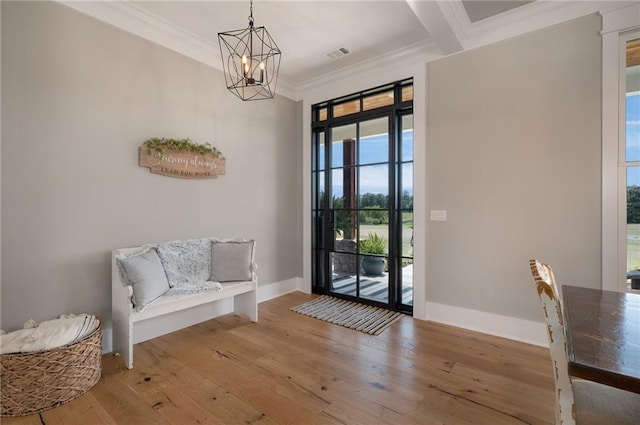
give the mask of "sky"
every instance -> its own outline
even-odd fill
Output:
[[[626,100],[626,161],[640,161],[640,92],[627,93]],[[635,185],[640,187],[640,167],[629,167],[627,175],[627,186]]]
[[[640,161],[640,92],[627,93],[626,100],[626,161]],[[362,165],[388,161],[388,139],[386,134],[360,138],[358,163]],[[388,194],[388,169],[386,165],[360,166],[360,194],[369,193],[379,193]],[[411,160],[413,156],[413,135],[412,130],[404,130],[403,135],[403,160]],[[413,193],[413,170],[412,165],[408,164],[403,167],[402,177],[403,181],[403,189]],[[334,196],[342,197],[342,169],[335,169],[332,173]],[[340,167],[343,163],[343,147],[341,143],[333,143],[332,167]],[[629,167],[627,173],[627,186],[640,186],[640,167]],[[321,146],[320,156],[324,155],[324,146]]]
[[[388,165],[384,164],[373,165],[373,164],[388,161],[388,138],[386,134],[362,137],[358,147],[358,159],[360,178],[360,194],[371,193],[388,194]],[[413,135],[412,130],[404,130],[403,134],[402,147],[402,161],[413,160]],[[405,164],[402,168],[403,191],[413,192],[413,164]],[[342,178],[342,167],[332,170],[333,195],[341,197],[343,193]],[[343,143],[334,143],[332,147],[332,167],[341,167],[343,163]],[[321,145],[320,156],[324,156],[324,145]]]

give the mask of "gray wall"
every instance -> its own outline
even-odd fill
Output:
[[[91,312],[110,318],[110,249],[155,241],[206,236],[255,238],[258,242],[257,260],[261,285],[301,276],[302,180],[302,106],[280,96],[272,101],[243,103],[225,90],[221,72],[54,3],[1,2],[2,84],[1,218],[2,228],[1,320],[4,330],[19,326],[29,318],[41,320],[63,312]],[[427,192],[429,209],[447,209],[449,221],[427,223],[427,301],[540,321],[527,260],[534,256],[553,265],[560,282],[599,287],[601,274],[600,201],[601,42],[599,17],[591,16],[433,62],[428,65],[427,158]],[[227,174],[215,180],[184,180],[154,175],[137,166],[137,148],[148,136],[187,137],[216,145],[227,157]]]
[[[1,2],[2,34],[2,276],[1,288],[2,328],[16,328],[29,318],[40,320],[65,312],[91,312],[109,320],[111,305],[110,250],[157,241],[208,236],[256,238],[260,285],[301,276],[301,203],[300,162],[302,154],[300,105],[281,96],[272,101],[242,102],[224,88],[223,73],[55,3]],[[213,180],[186,180],[155,175],[137,165],[139,145],[147,138],[152,137],[190,138],[198,142],[209,142],[220,149],[227,159],[225,175]]]
[[[427,187],[429,208],[448,210],[448,222],[430,222],[427,231],[427,301],[445,304],[537,321],[541,319],[528,266],[529,258],[536,257],[552,265],[560,282],[599,288],[601,276],[601,58],[600,17],[589,16],[580,19],[433,62],[428,65],[427,161]]]

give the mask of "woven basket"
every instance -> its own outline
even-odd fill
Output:
[[[102,335],[100,325],[96,330],[82,340],[75,343],[45,351],[28,353],[0,355],[0,416],[14,417],[37,413],[66,403],[84,394],[99,381],[101,374]]]

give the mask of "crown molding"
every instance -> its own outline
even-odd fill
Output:
[[[640,2],[629,2],[620,8],[601,11],[603,21],[601,34],[605,35],[613,32],[617,33],[629,30],[636,29],[640,26]]]
[[[415,65],[432,61],[443,56],[438,46],[434,40],[429,39],[394,51],[390,53],[344,68],[304,82],[300,86],[298,93],[299,100],[314,101],[320,101],[331,97],[328,92],[336,92],[335,97],[345,94],[345,90],[349,92],[357,91],[358,87],[364,90],[371,87],[387,83],[395,79],[411,77]]]
[[[223,72],[219,46],[200,36],[188,31],[142,9],[134,4],[124,1],[88,1],[56,0],[60,3],[75,10],[157,44]],[[297,89],[290,81],[279,76],[275,93],[295,100]]]
[[[150,14],[132,3],[116,1],[88,1],[58,0],[58,2],[78,11],[123,30],[155,43],[217,69],[222,69],[218,48],[202,37],[185,30],[157,16]]]
[[[462,46],[462,51],[479,47],[590,14],[618,9],[639,2],[635,1],[537,1],[477,22],[471,23],[461,0],[435,0],[453,36]],[[186,30],[127,1],[90,1],[56,0],[61,4],[87,15],[174,51],[223,72],[218,44]],[[443,57],[436,40],[429,39],[372,59],[298,84],[279,76],[276,89],[277,94],[296,101],[331,85],[341,78],[353,81],[360,75],[365,75],[375,70],[397,66],[397,62],[416,61],[429,62]],[[411,5],[415,0],[405,0]]]
[[[505,12],[477,22],[471,23],[466,15],[461,0],[454,1],[438,1],[441,7],[449,10],[444,16],[451,16],[457,26],[462,28],[462,42],[466,49],[472,49],[507,39],[584,16],[637,2],[585,1],[537,1]]]
[[[437,4],[452,31],[459,39],[464,51],[476,48],[587,15],[612,8],[614,3],[607,1],[535,2],[474,23],[471,22],[461,0],[437,0]],[[381,70],[406,62],[407,57],[412,61],[421,60],[426,63],[443,57],[436,40],[427,40],[383,56],[300,83],[299,98],[317,98],[316,94],[331,89],[338,80],[357,81],[356,77],[366,75],[374,70],[376,74],[381,74]],[[614,2],[620,7],[634,2]]]

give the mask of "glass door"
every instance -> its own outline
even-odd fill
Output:
[[[411,312],[413,303],[412,265],[413,221],[413,116],[406,99],[402,102],[403,86],[387,88],[382,98],[378,92],[315,108],[313,115],[325,124],[315,127],[313,134],[313,218],[313,292],[363,301],[400,311]],[[389,107],[366,113],[367,101],[374,96],[381,102],[393,101],[395,95],[403,107]],[[336,117],[346,110],[352,111],[344,116]]]
[[[366,299],[385,304],[389,304],[389,180],[390,176],[389,157],[389,116],[374,119],[332,128],[330,207],[330,213],[333,218],[333,244],[330,254],[331,267],[332,271],[330,292]]]

